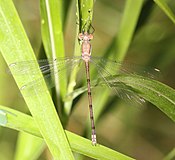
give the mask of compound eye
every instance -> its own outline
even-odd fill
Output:
[[[89,40],[92,40],[93,39],[93,35],[91,34],[88,35]]]
[[[79,41],[80,40],[83,40],[84,37],[82,33],[81,32],[78,36]]]

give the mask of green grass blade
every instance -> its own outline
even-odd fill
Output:
[[[49,59],[54,59],[58,57],[64,57],[65,55],[64,47],[63,30],[63,24],[62,19],[63,19],[62,15],[63,1],[61,0],[59,1],[55,0],[51,1],[45,0],[41,0],[40,3],[41,20],[42,28],[42,38],[44,46],[46,50],[46,53]]]
[[[126,54],[133,37],[137,22],[141,11],[142,7],[144,1],[142,0],[135,0],[133,4],[133,1],[131,0],[127,0],[125,5],[125,9],[123,15],[119,30],[119,32],[117,33],[114,45],[115,49],[115,52],[113,56],[118,61],[122,62]]]
[[[120,76],[116,76],[116,82],[120,81],[121,82],[122,82],[128,86],[132,87],[139,95],[156,106],[157,107],[163,112],[171,119],[174,121],[175,121],[175,90],[168,86],[158,81],[140,76],[134,75],[124,75]],[[112,79],[113,85],[113,87],[117,86],[117,83],[115,85],[115,75]]]
[[[175,90],[164,84],[158,81],[148,78],[142,76],[134,75],[120,75],[116,76],[112,76],[112,78],[106,79],[112,84],[111,87],[119,87],[118,84],[119,86],[118,82],[121,82],[125,84],[130,87],[132,87],[130,89],[134,91],[132,92],[137,92],[134,94],[139,94],[140,96],[141,97],[150,102],[160,109],[163,112],[170,118],[174,121],[175,121]],[[84,92],[87,91],[87,87],[83,87],[76,90],[72,93],[71,97],[75,98]],[[105,84],[103,80],[102,82],[97,82],[99,83],[98,85],[106,86],[106,82]],[[97,84],[93,85],[96,86],[96,85]],[[115,81],[116,78],[116,83]]]
[[[171,9],[170,8],[165,1],[166,0],[154,0],[154,1],[162,10],[170,19],[174,24],[175,22],[175,16]]]
[[[134,159],[127,156],[113,150],[104,146],[98,144],[97,146],[93,146],[91,143],[91,141],[75,134],[68,131],[65,131],[66,134],[69,140],[72,150],[78,153],[97,159],[109,160],[113,159],[128,160],[132,160]],[[0,118],[7,119],[3,122],[0,122],[0,125],[3,126],[17,130],[26,132],[36,136],[42,138],[42,135],[41,135],[35,122],[31,116],[25,114],[15,110],[11,109],[7,107],[3,106],[0,105]]]
[[[76,80],[77,74],[79,70],[79,66],[75,66],[72,70],[71,73],[68,86],[67,89],[67,95],[69,95],[72,91],[73,93],[74,88],[76,84]],[[64,101],[64,100],[63,98],[65,110],[65,112],[68,116],[69,115],[71,110],[72,104],[72,100],[74,99],[67,100],[69,101]],[[75,56],[79,56],[81,55],[80,51],[80,47],[76,36],[75,41],[75,45],[74,54]],[[78,27],[77,30],[78,32]]]
[[[71,91],[72,93],[76,84],[76,79],[77,73],[79,69],[79,67],[77,66],[73,68],[70,76],[69,83],[67,89],[67,94],[71,93]],[[76,25],[76,35],[75,39],[74,54],[72,55],[76,56],[80,56],[81,54],[80,49],[80,45],[78,39],[79,29],[79,25]],[[71,99],[67,101],[64,101],[65,112],[68,116],[69,115],[72,107],[72,103],[73,99]],[[76,11],[77,19],[79,19],[79,13],[78,0],[76,0]]]
[[[23,133],[25,132],[21,132],[18,134],[18,138],[16,151],[14,160],[22,160],[20,159],[29,160],[34,160],[38,159],[38,158],[45,148],[46,145],[45,144],[43,140],[43,139],[37,137],[29,134]]]
[[[164,160],[173,160],[175,157],[175,148],[174,148],[167,154],[169,155],[165,155],[167,156],[162,159]]]
[[[23,90],[22,94],[29,109],[36,122],[37,123],[42,134],[55,160],[56,159],[74,159],[68,142],[60,121],[58,117],[51,98],[49,92],[45,92],[41,93],[36,90],[36,88],[32,88],[29,90]],[[26,35],[22,25],[20,21],[12,1],[8,1],[2,0],[4,1],[0,1],[0,42],[1,40],[0,46],[0,50],[7,64],[9,65],[13,63],[22,61],[35,60],[35,56]],[[42,78],[42,75],[39,69],[37,62],[36,63],[35,68],[39,70],[37,75],[33,75],[29,72],[22,76],[13,75],[13,66],[11,66],[11,71],[17,84],[19,88],[28,83],[39,78]],[[42,89],[47,90],[46,85],[43,79],[38,87]],[[27,96],[29,91],[32,96]]]
[[[79,24],[80,28],[79,31],[81,32],[85,31],[84,32],[90,31],[89,30],[91,27],[93,12],[93,10],[94,0],[78,0],[79,16]]]
[[[3,77],[6,77],[6,75],[2,75],[1,73],[0,80],[0,89],[1,87],[0,96],[0,102],[1,104],[5,104],[6,98],[5,100],[5,95],[7,90],[6,89],[7,86],[9,86],[8,82],[7,84],[7,79]],[[3,58],[0,52],[0,70],[1,72],[6,69],[6,66]],[[7,93],[8,95],[8,92]]]
[[[53,60],[60,57],[65,57],[64,43],[63,32],[63,1],[61,0],[51,0],[53,1],[45,0],[41,0],[40,2],[41,22],[42,35],[42,39],[46,53],[48,59],[53,59]],[[60,95],[60,93],[63,98],[65,96],[66,92],[67,83],[66,74],[64,76],[63,74],[61,75],[65,77],[64,79],[63,77],[64,81],[59,81],[58,74],[54,74],[54,77],[51,77],[54,79],[55,83],[57,99],[58,102]],[[54,70],[55,68],[55,71],[58,70],[58,69],[55,64]]]

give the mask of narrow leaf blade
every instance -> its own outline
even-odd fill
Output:
[[[36,92],[34,88],[32,92],[33,96],[28,98],[26,95],[27,91],[22,93],[26,103],[38,125],[41,132],[52,154],[55,159],[74,159],[68,142],[60,121],[58,117],[51,98],[49,92],[41,93]],[[16,11],[12,1],[6,1],[2,0],[4,1],[0,1],[0,42],[1,40],[0,46],[0,50],[4,58],[8,65],[16,62],[23,61],[35,60],[35,56],[31,46]],[[34,75],[31,73],[25,74],[27,75],[19,76],[13,75],[17,84],[19,88],[25,84],[35,79],[41,78],[42,76],[36,61],[35,67],[38,68],[38,74]],[[46,88],[46,86],[43,79],[41,83],[38,87],[42,87]],[[12,75],[13,73],[13,69],[11,69]]]

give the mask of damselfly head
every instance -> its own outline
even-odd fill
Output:
[[[89,41],[93,39],[93,35],[88,33],[89,32],[85,32],[83,33],[79,33],[78,37],[80,41]]]

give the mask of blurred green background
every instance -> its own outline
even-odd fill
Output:
[[[109,102],[106,107],[110,106],[110,109],[106,109],[101,116],[96,125],[98,138],[98,142],[115,150],[137,159],[147,160],[149,156],[149,160],[159,160],[164,158],[175,146],[175,127],[174,122],[158,109],[150,103],[146,103],[144,106],[138,107],[129,107],[124,101],[119,102],[110,96],[109,97]],[[162,75],[161,81],[173,88],[175,88],[175,74],[174,70],[175,64],[175,27],[173,23],[157,5],[151,0],[145,1],[135,33],[125,59],[137,64],[148,67],[155,67],[160,69]],[[102,56],[109,46],[112,40],[118,31],[122,17],[125,4],[125,0],[97,0],[95,3],[93,24],[92,24],[95,29],[94,38],[92,42],[93,48],[92,54],[96,56]],[[41,46],[41,39],[39,1],[33,0],[28,1],[18,0],[14,0],[15,5],[35,53],[38,54]],[[0,78],[0,104],[14,108],[23,112],[28,112],[27,108],[12,77],[7,74],[3,74]],[[76,103],[68,124],[67,129],[75,133],[82,135],[86,124],[86,120],[89,118],[87,104],[87,97],[85,96]],[[76,9],[74,1],[70,1],[68,10],[66,12],[67,17],[66,17],[64,30],[65,42],[65,47],[67,56],[71,56],[73,52],[76,33]],[[13,159],[18,133],[19,132],[6,128],[0,127],[0,160],[9,160]],[[0,54],[0,70],[5,70],[8,68]],[[170,8],[175,12],[175,0],[167,0]],[[49,159],[47,148],[40,159]]]

